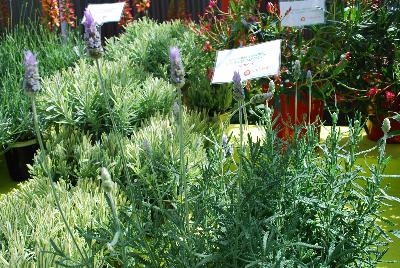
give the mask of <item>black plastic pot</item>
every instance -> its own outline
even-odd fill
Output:
[[[36,152],[39,147],[35,139],[30,141],[15,143],[5,154],[5,156],[10,177],[15,181],[21,182],[28,179],[30,175],[29,174],[27,164],[32,164],[34,156]]]

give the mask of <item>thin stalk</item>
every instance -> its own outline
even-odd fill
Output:
[[[85,252],[85,254],[83,254],[71,230],[64,214],[61,208],[60,202],[59,201],[51,174],[45,167],[44,170],[47,174],[48,178],[49,178],[52,191],[56,204],[58,210],[59,210],[60,214],[69,234],[81,257],[85,262],[90,263],[86,260],[88,260],[88,257]],[[42,160],[44,160],[43,156],[46,154],[45,147],[44,147],[38,122],[37,109],[36,111],[35,97],[31,95],[31,103],[34,122],[34,125],[37,138],[39,143]]]
[[[308,91],[309,97],[309,104],[308,119],[308,125],[312,124],[311,123],[311,107],[312,103],[311,92],[311,85],[309,85],[309,93]]]
[[[187,229],[189,225],[188,197],[187,199],[187,183],[185,173],[184,147],[184,143],[183,122],[183,117],[182,96],[181,88],[179,85],[177,89],[178,93],[178,100],[179,110],[178,125],[179,147],[180,169],[180,173],[181,193],[183,193],[184,197],[184,202],[185,212],[184,210],[185,218],[185,224]]]
[[[112,109],[109,101],[109,97],[108,93],[105,88],[104,83],[104,82],[100,68],[99,60],[95,58],[95,63],[97,68],[100,84],[101,91],[104,96],[106,105],[107,105],[107,109],[109,113],[111,122],[112,123],[112,127],[115,132],[122,135],[116,125]],[[123,163],[123,167],[125,175],[127,181],[130,181],[130,176],[128,171],[127,170],[127,161],[125,155],[121,137],[119,137],[118,139],[117,137],[118,144],[120,151],[121,158]]]
[[[298,107],[298,87],[297,82],[296,80],[295,96],[295,121],[294,123],[295,127],[298,121],[298,111],[297,113]]]

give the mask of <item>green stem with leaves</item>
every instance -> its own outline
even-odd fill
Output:
[[[43,168],[47,174],[48,178],[49,178],[53,196],[55,200],[57,208],[60,213],[62,219],[67,229],[67,231],[71,237],[73,242],[79,253],[80,257],[84,260],[88,267],[92,267],[92,266],[87,255],[83,253],[83,252],[79,246],[71,229],[62,210],[52,177],[50,171],[47,170],[47,168]],[[35,100],[35,96],[30,96],[34,123],[35,130],[37,138],[39,143],[40,149],[40,156],[42,159],[42,161],[45,161],[44,155],[45,157],[46,153],[46,152],[42,139],[39,125]]]

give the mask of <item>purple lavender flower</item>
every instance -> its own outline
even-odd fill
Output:
[[[39,91],[40,89],[40,84],[39,80],[40,78],[38,68],[38,62],[35,54],[28,50],[29,51],[25,51],[24,55],[24,59],[23,63],[25,68],[24,85],[25,91],[29,94],[33,94]]]
[[[101,43],[101,38],[100,33],[97,29],[96,23],[90,11],[86,8],[84,12],[85,22],[83,23],[85,29],[84,38],[86,42],[87,49],[89,56],[95,59],[97,59],[101,57],[103,53],[103,49]]]
[[[235,71],[232,79],[234,84],[233,89],[233,96],[236,101],[241,101],[245,99],[245,96],[242,84],[241,83],[241,78],[239,72]]]
[[[183,66],[180,52],[179,48],[175,46],[176,47],[171,47],[169,53],[171,69],[171,80],[174,85],[182,87],[184,85],[185,81],[185,74]]]

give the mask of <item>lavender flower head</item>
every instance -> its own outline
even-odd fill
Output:
[[[171,47],[169,53],[171,69],[171,82],[177,86],[181,87],[183,86],[185,82],[185,77],[184,79],[185,74],[183,66],[180,52],[179,48],[175,46],[176,47]]]
[[[300,79],[301,73],[301,65],[299,60],[296,60],[294,63],[293,72],[294,80],[297,81]]]
[[[245,99],[245,96],[243,88],[241,81],[241,78],[239,72],[235,71],[233,76],[232,80],[234,84],[233,87],[233,96],[236,101],[241,101]]]
[[[101,57],[103,53],[103,49],[101,43],[101,38],[100,33],[97,29],[96,23],[90,11],[86,8],[84,12],[85,22],[83,23],[85,29],[84,38],[89,56],[95,59],[97,59]]]
[[[38,68],[38,62],[35,54],[28,50],[29,51],[25,51],[24,55],[24,59],[23,63],[25,68],[24,85],[25,91],[29,94],[33,94],[39,91],[40,89],[40,84],[39,80],[40,78]]]
[[[308,86],[312,86],[312,73],[309,69],[307,72],[307,82]]]

